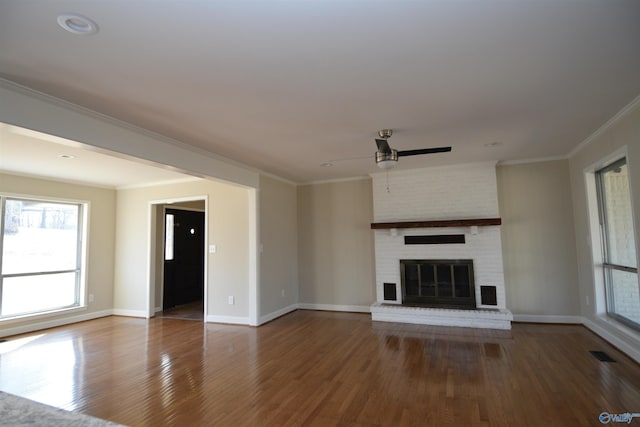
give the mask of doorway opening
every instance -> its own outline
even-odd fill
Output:
[[[197,211],[180,208],[165,208],[164,220],[165,226],[163,276],[162,316],[200,320],[204,320],[204,226],[205,220],[203,211]]]
[[[155,204],[156,220],[156,274],[154,298],[155,315],[161,317],[205,321],[206,279],[206,200],[179,200]]]

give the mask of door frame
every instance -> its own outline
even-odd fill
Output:
[[[154,200],[149,202],[149,244],[148,248],[149,260],[147,287],[147,318],[155,316],[156,301],[155,300],[155,285],[159,279],[164,287],[164,273],[162,268],[160,271],[160,277],[157,277],[157,264],[164,261],[164,240],[158,241],[156,232],[159,220],[164,224],[165,218],[166,205],[183,202],[204,201],[205,206],[204,213],[204,243],[203,250],[204,264],[203,271],[204,275],[203,286],[203,318],[205,323],[208,311],[208,251],[207,251],[209,239],[208,226],[208,216],[209,208],[207,195],[194,196]],[[162,246],[162,257],[157,257],[158,249],[158,245]],[[201,211],[196,209],[185,209],[177,207],[169,207],[172,209],[179,209],[195,211]],[[159,218],[158,212],[161,205],[162,218]],[[162,293],[160,297],[162,304]]]
[[[205,205],[205,209],[186,208],[179,206],[175,206],[164,204],[162,206],[162,214],[163,216],[162,221],[165,227],[165,233],[166,231],[166,214],[168,210],[203,213],[203,222],[205,223],[204,234],[205,232],[204,239],[205,239],[203,256],[204,256],[203,265],[203,281],[202,286],[204,287],[203,292],[203,303],[205,298],[204,289],[206,289],[204,275],[206,272],[206,247],[207,249],[206,240],[206,202]],[[160,277],[156,279],[156,283],[161,283],[160,301],[155,301],[156,306],[154,308],[155,312],[159,305],[163,310],[164,306],[164,285],[165,287],[164,274],[165,269],[164,266],[164,252],[166,249],[164,246],[166,242],[166,235],[162,242],[157,242],[157,245],[161,243],[163,250],[163,255],[162,260],[157,258],[156,263],[163,262],[163,268],[156,268],[160,275]],[[156,254],[159,252],[156,248]]]

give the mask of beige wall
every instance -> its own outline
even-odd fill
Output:
[[[298,235],[300,304],[367,307],[375,301],[374,252],[373,232],[369,229],[373,216],[372,183],[370,179],[348,181],[298,186]]]
[[[550,320],[562,321],[562,316],[579,316],[579,307],[575,242],[568,160],[560,160],[514,165],[504,165],[497,168],[497,173],[500,213],[503,223],[501,227],[504,271],[506,289],[507,307],[512,311],[516,320],[528,320],[521,315],[556,316]]]
[[[640,333],[620,326],[603,315],[604,311],[602,281],[598,276],[600,271],[594,271],[594,265],[592,247],[598,239],[597,227],[592,230],[589,219],[589,209],[587,184],[592,186],[593,176],[586,173],[602,166],[603,161],[619,150],[626,148],[631,187],[631,194],[635,224],[635,234],[636,246],[640,245],[639,231],[640,227],[640,102],[638,97],[634,106],[629,107],[603,129],[591,138],[590,142],[570,158],[570,169],[574,211],[574,219],[576,239],[578,269],[580,288],[580,306],[582,315],[587,321],[587,325],[610,340],[640,362]],[[600,307],[596,308],[596,300],[600,300]],[[640,258],[640,250],[635,251]]]
[[[50,316],[21,321],[10,321],[2,324],[2,329],[26,328],[44,321],[55,322],[68,318],[74,318],[78,316],[95,314],[107,310],[107,315],[113,306],[113,281],[114,263],[116,191],[114,190],[13,175],[0,173],[0,192],[26,196],[75,200],[89,202],[88,258],[87,267],[87,285],[86,294],[94,294],[94,301],[88,304],[86,310],[55,316]]]
[[[217,316],[219,320],[246,322],[249,314],[249,189],[242,187],[213,181],[199,180],[194,182],[121,190],[117,193],[116,260],[114,290],[114,308],[119,314],[146,315],[148,297],[147,278],[150,266],[147,251],[150,239],[150,229],[156,230],[157,222],[152,225],[151,202],[180,198],[208,198],[207,220],[208,244],[215,244],[218,251],[214,254],[207,254],[207,275],[208,281],[207,296],[208,316]],[[235,305],[229,305],[227,301],[228,296],[235,296]],[[153,277],[158,269],[153,268]]]
[[[295,185],[261,175],[260,180],[260,242],[262,246],[262,251],[260,255],[260,316],[263,320],[273,314],[292,306],[298,302],[298,266],[297,235],[297,190]]]

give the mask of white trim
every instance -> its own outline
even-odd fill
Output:
[[[567,160],[570,158],[566,155],[561,155],[559,156],[554,156],[538,158],[522,159],[511,160],[499,161],[497,166],[501,166],[505,165],[508,166],[513,165],[530,164],[535,163],[556,161]]]
[[[144,188],[177,184],[193,182],[200,181],[207,181],[203,178],[191,176],[188,176],[184,178],[179,178],[170,180],[158,181],[144,183],[124,185],[114,187],[117,190],[124,190]]]
[[[351,181],[364,180],[371,179],[370,175],[365,176],[361,176],[342,178],[331,179],[312,181],[301,183],[297,186],[304,186],[322,184],[326,184],[346,182]]]
[[[298,306],[299,309],[308,310],[331,311],[347,312],[370,313],[371,311],[370,306],[352,305],[345,305],[323,304],[299,303]]]
[[[249,303],[248,312],[250,325],[255,326],[259,325],[260,285],[260,255],[259,251],[260,245],[259,241],[260,231],[260,209],[259,190],[253,189],[249,189],[248,196],[248,211],[249,219],[248,230],[249,234],[248,249],[248,260],[249,266],[248,277],[249,281],[248,296]]]
[[[135,317],[142,318],[149,318],[149,317],[146,311],[142,310],[138,310],[118,309],[113,309],[111,313],[115,316]]]
[[[26,333],[79,322],[110,316],[114,314],[112,310],[104,310],[95,312],[87,313],[74,316],[40,322],[9,328],[3,328],[0,332],[0,337],[4,337]]]
[[[91,214],[91,200],[64,198],[46,195],[15,193],[0,191],[0,199],[12,198],[32,201],[45,202],[59,204],[70,204],[79,206],[77,236],[78,245],[76,257],[79,256],[78,265],[80,276],[77,305],[60,309],[55,308],[50,310],[39,311],[31,314],[17,316],[12,318],[0,319],[0,324],[13,321],[31,318],[35,320],[41,317],[61,314],[61,313],[87,309],[88,303],[89,285],[88,281],[90,232],[91,224],[90,218]],[[0,224],[4,225],[4,220]],[[0,247],[2,243],[0,238]],[[2,259],[0,255],[0,263]]]
[[[60,197],[45,195],[36,194],[20,193],[16,193],[10,192],[0,191],[0,195],[10,198],[14,198],[27,199],[39,201],[44,202],[59,203],[82,204],[89,204],[91,200],[68,198],[70,197]]]
[[[207,323],[219,323],[228,324],[245,325],[249,325],[249,317],[233,316],[208,315],[207,315],[206,320]]]
[[[583,318],[583,325],[587,328],[606,341],[637,362],[640,363],[640,350],[628,344],[625,340],[618,337],[607,330],[595,322],[587,318]],[[638,338],[625,330],[621,328],[617,328],[618,331],[632,339],[638,342]]]
[[[594,173],[610,164],[615,162],[619,160],[624,157],[628,159],[628,148],[626,144],[619,147],[612,152],[604,156],[598,160],[592,163],[583,169],[583,173]]]
[[[160,260],[156,259],[156,249],[159,244],[164,245],[164,242],[158,242],[156,238],[156,230],[159,219],[156,214],[155,206],[162,206],[165,213],[167,209],[177,209],[170,206],[173,203],[203,201],[205,205],[204,211],[181,208],[181,210],[187,210],[204,213],[204,224],[203,273],[204,277],[203,282],[203,313],[206,315],[208,308],[208,272],[209,254],[208,250],[209,242],[208,229],[209,220],[208,216],[209,208],[209,196],[205,194],[148,201],[149,227],[147,254],[148,269],[147,274],[147,317],[149,318],[155,315],[157,311],[155,297],[155,284],[159,279],[164,287],[164,282],[163,269],[161,269],[161,277],[157,278],[155,274],[157,265]],[[164,292],[161,292],[161,308],[163,305],[162,296]],[[164,224],[164,214],[162,220]]]
[[[204,231],[205,235],[204,240],[204,247],[203,284],[203,316],[206,316],[208,312],[208,289],[210,284],[209,281],[209,269],[210,255],[208,250],[209,246],[209,234],[210,230],[209,225],[210,221],[209,217],[210,213],[209,202],[209,197],[207,194],[204,198],[205,207],[204,218]],[[162,283],[164,287],[164,269],[162,269]]]
[[[290,185],[295,186],[299,185],[299,184],[295,182],[290,180],[276,175],[265,171],[260,171],[259,173],[264,176]]]
[[[158,307],[157,305],[155,308],[155,312],[156,314],[162,312],[163,310],[162,306]]]
[[[570,158],[574,156],[614,125],[625,116],[633,110],[640,105],[640,94],[605,123],[584,140],[580,143],[572,150],[568,153],[567,157]]]
[[[30,179],[34,179],[47,181],[56,182],[90,188],[97,188],[99,189],[115,191],[116,187],[112,185],[106,185],[77,180],[60,178],[21,172],[12,170],[0,169],[0,174],[5,174],[5,175],[21,177]]]
[[[554,315],[540,315],[518,314],[513,314],[513,322],[543,323],[571,324],[583,324],[583,318],[580,316]]]
[[[204,213],[206,212],[206,209],[202,209],[186,207],[172,204],[170,204],[164,206],[164,211],[166,211],[166,209],[169,209],[181,211],[195,212]]]
[[[294,311],[298,309],[298,304],[293,304],[289,306],[273,312],[263,316],[260,316],[258,326],[268,322]]]

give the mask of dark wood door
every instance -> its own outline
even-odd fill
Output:
[[[165,218],[165,250],[164,273],[163,310],[191,302],[202,300],[203,296],[204,276],[204,212],[187,211],[176,209],[166,209]]]

